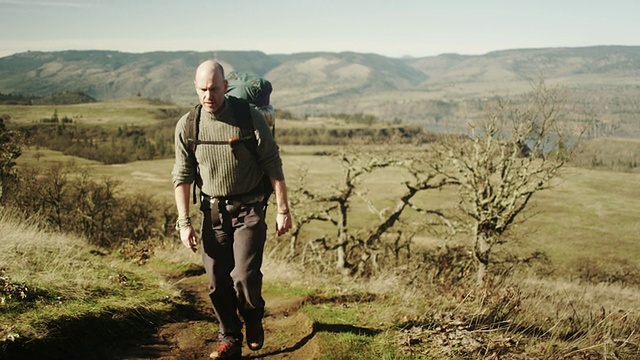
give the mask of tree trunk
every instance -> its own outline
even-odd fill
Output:
[[[477,261],[478,266],[477,271],[477,285],[482,286],[486,280],[488,264],[489,264],[489,257],[491,249],[491,246],[486,234],[482,234],[476,226],[474,237],[474,254]]]
[[[337,256],[337,260],[336,265],[339,270],[342,274],[348,275],[350,272],[351,265],[348,261],[347,256],[348,258],[348,253],[347,249],[348,243],[348,235],[345,227],[340,226],[338,237]]]
[[[337,261],[336,265],[338,269],[342,272],[346,270],[347,269],[346,252],[345,247],[346,249],[346,243],[342,243],[338,246],[337,251]]]
[[[346,201],[342,201],[341,200],[339,210],[338,236],[337,259],[337,267],[341,273],[345,274],[349,274],[351,266],[347,259],[348,253],[347,249],[348,241],[347,218],[347,208]]]

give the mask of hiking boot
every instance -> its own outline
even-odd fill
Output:
[[[246,323],[246,335],[247,345],[250,350],[256,351],[262,348],[264,343],[264,331],[261,319],[256,321],[251,321]]]
[[[220,339],[217,351],[212,352],[210,355],[210,359],[241,359],[241,351],[242,353],[241,345],[241,341],[237,341],[234,339],[225,337]]]

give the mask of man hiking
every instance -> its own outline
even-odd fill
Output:
[[[178,217],[176,226],[180,233],[180,239],[186,247],[195,252],[198,242],[191,220],[189,208],[191,185],[200,189],[200,209],[202,213],[201,237],[203,262],[209,281],[210,298],[219,324],[219,347],[210,357],[217,359],[240,358],[243,339],[242,327],[244,323],[247,346],[252,350],[258,350],[263,346],[264,334],[262,323],[265,303],[262,294],[262,278],[261,267],[267,228],[263,204],[265,197],[263,175],[267,176],[275,194],[276,204],[276,231],[279,236],[290,230],[292,223],[287,197],[287,191],[280,154],[263,114],[243,100],[225,96],[228,86],[222,65],[211,59],[197,66],[194,83],[200,104],[195,113],[185,114],[177,123],[175,133],[175,163],[172,173]],[[189,128],[193,122],[188,119],[190,115],[196,118],[195,140]],[[247,126],[252,129],[247,136]]]

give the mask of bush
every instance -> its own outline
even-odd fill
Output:
[[[575,267],[577,270],[577,278],[581,281],[593,284],[616,284],[624,286],[635,286],[640,285],[640,269],[637,265],[633,264],[626,260],[613,258],[601,259],[580,258],[575,261]]]
[[[0,204],[5,203],[5,188],[10,188],[15,185],[16,178],[15,161],[22,153],[23,138],[20,134],[14,131],[6,129],[5,124],[5,120],[11,117],[3,114],[0,118]]]
[[[176,219],[170,215],[169,206],[161,204],[150,196],[145,194],[121,196],[119,192],[119,182],[112,179],[106,178],[98,181],[91,178],[88,169],[79,169],[71,164],[55,164],[48,168],[25,167],[18,174],[18,186],[11,192],[12,202],[17,209],[27,216],[34,216],[57,231],[73,233],[85,237],[91,244],[109,248],[117,246],[128,240],[137,242],[156,237],[164,237],[172,230],[169,225]]]

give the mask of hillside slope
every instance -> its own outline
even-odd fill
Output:
[[[477,102],[495,95],[512,95],[530,91],[532,82],[542,79],[549,83],[566,85],[582,102],[589,103],[605,122],[619,123],[617,136],[640,134],[636,118],[640,87],[640,47],[614,46],[577,48],[520,49],[499,51],[477,56],[451,54],[411,59],[390,58],[378,55],[349,52],[331,53],[326,52],[270,55],[255,51],[169,52],[154,52],[137,54],[108,51],[26,52],[0,58],[0,93],[42,96],[60,91],[80,91],[99,100],[139,95],[186,104],[195,102],[192,80],[195,67],[203,60],[214,57],[220,60],[228,71],[233,69],[254,72],[268,78],[273,84],[272,102],[276,106],[300,115],[330,113],[365,113],[389,120],[398,118],[433,125],[443,121],[463,123],[461,119],[469,109],[477,110]]]

